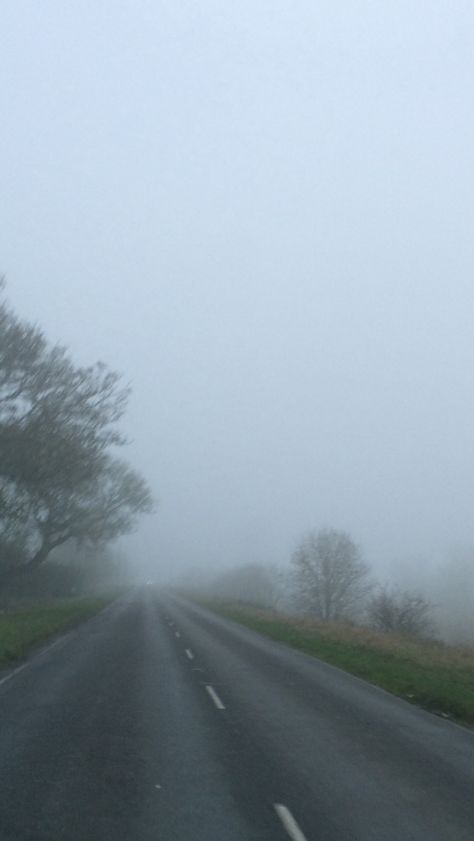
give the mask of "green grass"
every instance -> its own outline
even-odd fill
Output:
[[[438,642],[407,639],[396,635],[375,633],[367,629],[284,616],[246,606],[200,599],[201,604],[222,615],[249,627],[258,632],[341,668],[423,708],[474,727],[474,648],[451,646]]]
[[[18,609],[0,615],[0,666],[12,663],[23,658],[36,646],[43,643],[56,634],[73,626],[103,609],[113,599],[105,597],[97,597],[63,601],[59,603]]]

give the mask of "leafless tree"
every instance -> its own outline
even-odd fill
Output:
[[[317,532],[311,531],[305,537],[292,557],[295,573],[296,585],[301,604],[306,611],[325,620],[336,620],[352,618],[359,612],[370,589],[369,569],[362,559],[358,548],[346,532],[334,529],[324,529]]]

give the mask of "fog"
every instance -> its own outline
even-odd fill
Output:
[[[138,573],[161,580],[189,569],[226,567],[245,562],[285,563],[304,531],[331,525],[349,531],[378,575],[418,583],[458,556],[472,573],[474,481],[473,294],[473,7],[467,2],[253,2],[126,0],[119,2],[2,2],[0,270],[6,274],[8,297],[19,313],[37,322],[84,363],[103,359],[133,383],[133,399],[124,425],[131,441],[127,457],[147,478],[159,502],[157,515],[143,519],[138,532],[122,543]]]

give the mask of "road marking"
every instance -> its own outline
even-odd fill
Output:
[[[306,841],[306,838],[288,808],[282,804],[274,804],[274,808],[289,836],[295,841]]]
[[[217,709],[222,710],[226,709],[224,705],[215,691],[212,686],[208,685],[206,685],[206,689],[208,693],[213,701]]]
[[[0,686],[7,682],[26,668],[34,664],[34,662],[46,654],[57,645],[66,641],[71,636],[71,632],[68,632],[55,640],[43,649],[34,657],[30,660],[17,667],[4,677],[0,679]]]
[[[186,656],[187,656],[189,660],[193,660],[194,658],[194,656],[190,649],[185,649]]]
[[[180,632],[176,631],[175,634],[176,638],[180,638],[181,634],[180,636]]]
[[[49,651],[61,642],[63,641],[64,637],[61,637],[53,642],[48,646],[42,650],[38,656],[43,656]]]
[[[11,672],[0,680],[0,686],[2,685],[11,679],[20,672],[30,665],[30,663],[26,663],[16,668]]]

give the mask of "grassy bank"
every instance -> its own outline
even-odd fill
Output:
[[[390,634],[378,634],[366,629],[290,617],[241,605],[205,600],[201,604],[226,617],[234,620],[272,638],[341,668],[428,710],[474,727],[474,648],[456,647],[433,641],[412,640]]]
[[[0,614],[0,666],[4,666],[21,659],[25,657],[31,649],[60,632],[66,630],[103,609],[114,597],[100,597],[63,601],[46,605],[30,606]]]

